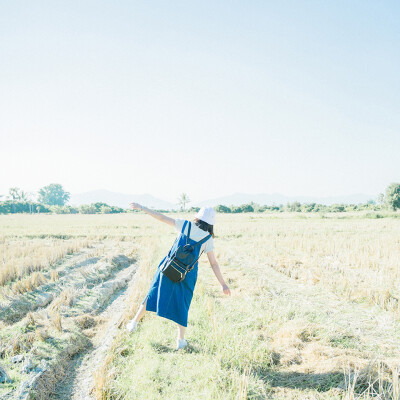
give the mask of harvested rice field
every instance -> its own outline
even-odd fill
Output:
[[[135,313],[150,284],[154,272],[175,238],[174,229],[140,213],[111,215],[16,215],[0,216],[0,399],[267,399],[399,399],[400,337],[400,220],[395,215],[377,219],[365,218],[364,214],[331,215],[283,213],[218,214],[215,229],[215,251],[222,273],[232,292],[230,297],[223,294],[205,255],[200,259],[198,280],[189,314],[187,333],[188,348],[175,351],[176,325],[172,322],[148,312],[135,332],[129,334],[123,327]],[[192,219],[192,214],[168,214],[173,217]]]

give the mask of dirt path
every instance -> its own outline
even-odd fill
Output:
[[[134,264],[128,269],[123,271],[123,276],[116,278],[122,288],[115,292],[104,307],[98,310],[96,319],[100,322],[93,337],[91,338],[92,346],[87,352],[81,353],[71,361],[64,379],[59,384],[56,390],[57,395],[51,399],[68,400],[89,400],[93,399],[92,389],[94,385],[94,373],[105,357],[111,345],[118,330],[118,323],[124,312],[127,306],[127,300],[131,294],[133,283],[132,277],[138,267]]]

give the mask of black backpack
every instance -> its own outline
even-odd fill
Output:
[[[185,279],[186,274],[193,269],[195,264],[198,260],[201,254],[196,258],[195,247],[199,246],[208,240],[211,236],[210,234],[201,240],[193,244],[188,244],[188,238],[190,234],[191,227],[191,223],[189,222],[188,232],[186,236],[186,243],[182,245],[178,245],[174,251],[170,254],[169,254],[165,263],[161,268],[161,272],[172,281],[176,283],[181,282]],[[186,221],[182,229],[183,233],[187,222],[187,221]]]

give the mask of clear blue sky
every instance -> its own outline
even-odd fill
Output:
[[[62,183],[68,191],[75,193],[102,188],[128,193],[149,193],[168,200],[185,190],[194,201],[237,192],[324,196],[357,193],[378,194],[390,183],[400,179],[400,1],[173,1],[16,1],[0,2],[0,195],[14,185],[31,192],[51,182]]]

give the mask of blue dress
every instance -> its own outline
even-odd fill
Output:
[[[154,312],[160,316],[171,320],[185,327],[187,327],[188,313],[197,279],[198,269],[198,262],[196,262],[192,270],[186,274],[185,279],[181,282],[176,283],[172,281],[161,272],[161,268],[168,258],[175,250],[178,246],[186,243],[186,239],[191,244],[196,244],[197,242],[189,238],[182,233],[185,231],[186,224],[191,222],[185,221],[182,229],[171,248],[168,254],[160,263],[153,277],[149,290],[142,302],[142,305],[147,298],[146,310]],[[200,246],[194,247],[196,254],[196,258],[199,256]]]

